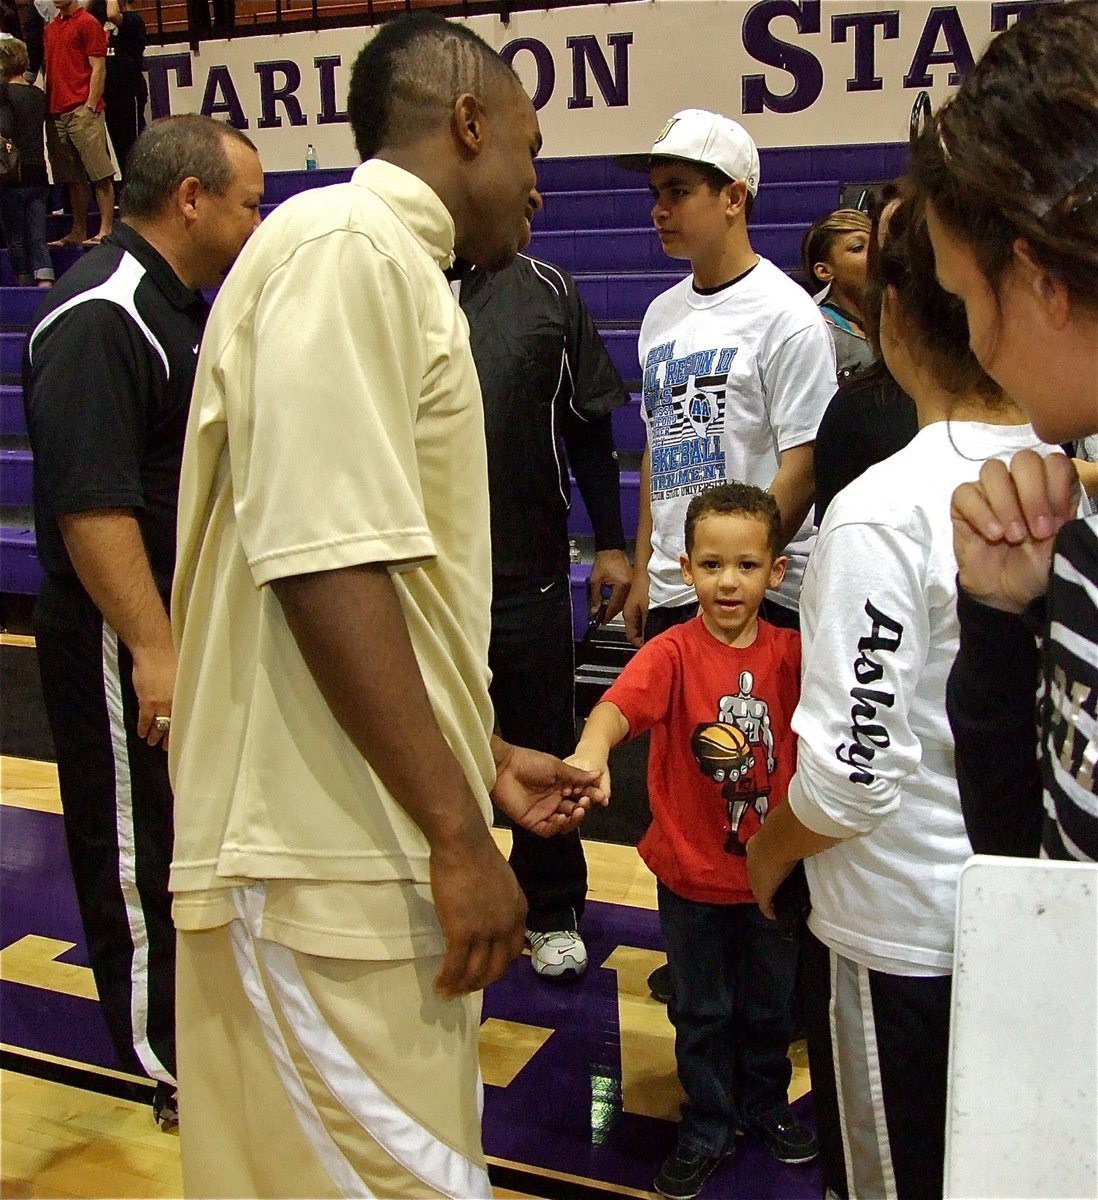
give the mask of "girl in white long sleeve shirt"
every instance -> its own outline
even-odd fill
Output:
[[[880,299],[879,340],[889,369],[917,404],[921,432],[902,451],[867,471],[839,494],[827,512],[804,578],[801,604],[803,649],[802,698],[793,720],[800,747],[786,815],[769,821],[748,845],[750,882],[765,913],[775,889],[797,860],[804,857],[812,903],[803,955],[809,1047],[825,1186],[838,1196],[938,1197],[942,1191],[949,1000],[957,878],[971,850],[963,824],[944,689],[958,645],[956,572],[950,516],[950,495],[991,457],[1006,460],[1023,447],[1053,454],[970,356],[963,312],[937,285],[922,207],[905,198],[884,211],[882,243],[871,256],[870,281]]]

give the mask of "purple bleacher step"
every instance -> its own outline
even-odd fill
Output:
[[[894,178],[905,170],[909,159],[909,145],[904,142],[844,145],[815,145],[804,147],[759,147],[762,187],[778,182],[886,180]],[[643,174],[619,167],[612,156],[574,156],[540,159],[537,164],[538,186],[543,193],[583,190],[604,191],[635,188],[646,179]],[[642,137],[635,146],[621,148],[625,151],[645,152],[650,146]],[[743,123],[750,129],[751,122],[748,117]]]
[[[36,553],[34,530],[25,528],[10,528],[6,526],[0,529],[0,592],[21,595],[37,595],[43,579],[43,572]]]
[[[66,247],[59,249],[51,249],[50,254],[55,273],[58,278],[78,259],[83,252],[79,247]],[[7,289],[14,286],[15,282],[11,267],[9,251],[5,247],[0,256],[0,283],[4,288],[6,294]],[[6,302],[0,317],[5,325],[10,324],[12,320],[7,313]]]
[[[619,229],[651,225],[652,198],[647,185],[624,189],[561,191],[544,196],[544,210],[535,219],[535,229],[549,231]],[[809,223],[839,206],[842,185],[837,179],[818,182],[762,182],[753,207],[752,225],[782,223]]]
[[[309,189],[347,182],[353,173],[353,168],[349,167],[325,169],[270,172],[265,173],[263,206],[274,206],[298,192]]]
[[[627,329],[601,329],[601,336],[610,358],[618,372],[627,385],[639,383],[641,375],[638,352],[639,327]]]
[[[21,370],[21,363],[23,348],[27,335],[22,331],[0,331],[0,374],[12,380],[19,378]]]
[[[589,619],[588,584],[591,568],[590,563],[573,563],[570,567],[570,587],[574,641],[580,641],[586,632]]]
[[[2,384],[0,388],[0,435],[7,437],[26,437],[25,415],[21,387],[16,384]]]
[[[664,265],[674,268],[648,272],[577,272],[574,276],[579,291],[595,321],[632,322],[639,324],[649,304],[658,296],[680,281],[685,273],[679,265],[668,261]]]
[[[0,320],[5,328],[11,329],[18,328],[26,329],[31,323],[36,312],[48,294],[48,290],[35,287],[4,286],[0,295]]]
[[[530,253],[570,272],[592,272],[655,271],[666,270],[671,262],[665,254],[653,227],[649,225],[644,228],[534,232],[530,246]],[[807,223],[788,224],[752,225],[751,238],[753,249],[783,269],[790,269],[798,266],[802,239]]]
[[[620,492],[623,527],[627,540],[634,538],[637,525],[639,505],[639,472],[626,470],[620,473]],[[574,479],[570,475],[571,503],[568,519],[568,535],[573,538],[587,538],[593,536],[593,528],[578,487]]]
[[[631,396],[629,402],[614,410],[612,414],[613,439],[615,446],[619,453],[641,454],[645,448],[647,435],[637,396]]]
[[[30,507],[33,502],[33,476],[31,451],[26,449],[0,449],[0,504],[6,507]]]

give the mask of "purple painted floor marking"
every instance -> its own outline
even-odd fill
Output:
[[[0,945],[5,947],[30,934],[74,943],[73,949],[59,956],[59,961],[87,967],[88,963],[60,814],[21,809],[0,805]],[[10,1047],[41,1052],[96,1067],[121,1070],[98,1002],[2,980],[0,984],[0,1041]]]
[[[658,918],[653,911],[602,903],[589,903],[582,925],[592,967],[578,983],[556,986],[536,979],[525,956],[485,996],[484,1016],[550,1028],[554,1033],[506,1088],[486,1087],[484,1122],[485,1150],[491,1157],[583,1178],[606,1185],[646,1190],[675,1137],[675,1124],[622,1111],[616,972],[600,966],[618,946],[660,949]],[[88,965],[59,815],[0,806],[0,945],[7,946],[30,934],[76,943],[61,961]],[[0,981],[0,1041],[11,1047],[38,1051],[94,1067],[119,1069],[98,1003],[8,981]],[[741,1139],[736,1155],[713,1175],[704,1192],[706,1200],[751,1196],[755,1200],[808,1200],[822,1193],[816,1166],[792,1167],[776,1163],[754,1138]],[[801,1115],[811,1117],[810,1097],[797,1103]]]

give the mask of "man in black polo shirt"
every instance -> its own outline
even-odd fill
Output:
[[[574,652],[569,566],[569,464],[593,524],[596,551],[588,588],[592,614],[600,608],[603,585],[611,587],[605,621],[620,612],[632,578],[622,531],[618,466],[609,416],[628,396],[570,275],[548,264],[521,254],[512,265],[495,274],[469,268],[461,272],[459,301],[470,323],[471,343],[484,399],[491,513],[493,596],[489,663],[492,673],[491,694],[503,738],[564,757],[575,747]],[[587,868],[578,832],[545,840],[516,827],[510,862],[528,901],[527,935],[534,970],[545,979],[575,978],[587,968],[587,953],[577,927],[587,892]]]
[[[164,1123],[173,1118],[175,1085],[174,977],[175,943],[168,887],[173,821],[166,753],[176,666],[167,607],[174,565],[179,472],[195,368],[207,307],[198,289],[217,285],[258,223],[263,171],[251,142],[229,126],[193,114],[155,122],[135,144],[115,232],[63,275],[36,316],[25,351],[23,386],[34,464],[34,501],[38,553],[46,574],[35,612],[38,657],[47,712],[56,748],[67,841],[93,973],[112,1038],[123,1067],[157,1080],[154,1111]]]

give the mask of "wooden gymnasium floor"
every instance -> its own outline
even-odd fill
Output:
[[[523,958],[486,994],[480,1057],[486,1086],[484,1135],[496,1197],[648,1196],[652,1176],[673,1142],[681,1093],[674,1072],[673,1039],[665,1008],[647,995],[646,975],[663,960],[655,911],[654,881],[632,847],[587,841],[591,896],[583,925],[592,966],[581,981],[567,986],[538,981]],[[0,1154],[0,1193],[5,1197],[179,1197],[181,1189],[177,1136],[155,1129],[146,1100],[147,1084],[117,1071],[86,962],[64,848],[55,768],[51,762],[0,755]],[[749,1136],[706,1186],[706,1198],[796,1198],[820,1195],[815,1166],[783,1167]],[[791,1095],[800,1111],[811,1110],[804,1043],[791,1047],[794,1071]],[[2,634],[3,645],[30,644]],[[510,835],[494,831],[504,851]]]

